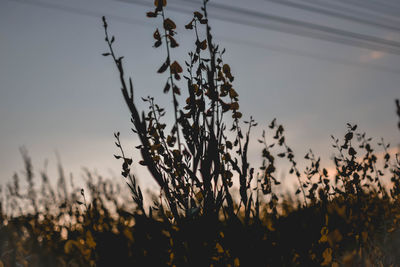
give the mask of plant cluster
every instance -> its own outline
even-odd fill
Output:
[[[275,158],[270,150],[275,146],[280,149],[276,156],[287,159],[291,165],[290,174],[294,174],[299,185],[296,195],[301,193],[303,200],[298,209],[318,211],[323,219],[318,226],[322,238],[304,253],[294,252],[293,262],[312,257],[309,263],[329,265],[337,262],[341,250],[334,247],[332,242],[326,245],[330,231],[328,215],[346,204],[344,217],[353,229],[346,234],[352,238],[354,246],[362,249],[375,250],[366,246],[368,234],[380,223],[390,220],[392,211],[386,209],[380,210],[380,219],[371,224],[371,217],[363,217],[374,207],[380,207],[373,204],[385,202],[389,206],[397,201],[398,166],[390,164],[389,144],[385,144],[383,139],[378,144],[384,151],[384,165],[382,170],[377,167],[377,158],[371,145],[372,138],[367,138],[365,133],[356,133],[357,125],[348,124],[343,144],[336,138],[332,137],[337,154],[334,158],[336,170],[335,179],[330,179],[327,169],[320,167],[320,160],[311,151],[304,157],[311,162],[302,175],[298,168],[293,151],[286,142],[283,126],[273,120],[269,126],[274,134],[272,143],[267,143],[264,132],[259,142],[265,146],[262,152],[263,165],[256,171],[247,158],[251,129],[258,124],[252,119],[242,121],[242,114],[239,110],[239,96],[233,85],[234,77],[228,64],[224,63],[223,56],[226,51],[213,42],[208,16],[206,0],[200,10],[193,12],[193,16],[185,28],[194,32],[195,49],[188,53],[188,59],[185,63],[186,73],[179,62],[172,60],[172,49],[179,47],[176,37],[176,23],[166,16],[166,1],[156,0],[154,10],[147,12],[147,18],[160,19],[162,27],[154,30],[155,48],[166,46],[166,58],[157,72],[161,74],[166,73],[167,80],[162,92],[171,94],[173,102],[174,122],[170,131],[162,120],[166,112],[156,104],[153,97],[141,98],[149,105],[149,111],[140,113],[134,101],[132,79],[126,81],[121,57],[117,57],[113,48],[114,36],[110,39],[106,20],[103,16],[105,33],[109,51],[103,55],[112,57],[119,73],[123,95],[132,117],[133,129],[140,141],[139,149],[143,159],[139,163],[146,166],[160,188],[162,201],[154,203],[147,215],[143,207],[143,200],[135,183],[130,187],[143,216],[151,218],[154,210],[165,217],[167,222],[179,226],[205,220],[210,225],[218,225],[221,221],[250,228],[266,222],[270,232],[274,224],[282,219],[284,209],[279,206],[279,198],[273,188],[281,183],[275,177]],[[381,181],[390,168],[393,186],[389,193]],[[235,200],[232,193],[233,180],[237,180],[239,188],[239,205]],[[122,175],[127,176],[133,160],[122,155],[125,167]],[[179,104],[179,99],[185,90],[186,101],[182,108]],[[260,203],[267,203],[267,208],[260,212]],[[179,264],[189,264],[191,259],[185,259]],[[359,252],[360,260],[369,260]],[[190,253],[182,247],[180,254]],[[346,244],[353,243],[346,237]],[[236,258],[228,256],[233,263]],[[182,82],[187,89],[182,91]],[[246,250],[248,257],[253,254]],[[206,28],[201,32],[200,27]],[[218,244],[214,236],[214,243]]]
[[[105,180],[86,171],[86,190],[78,188],[70,181],[69,185],[60,165],[57,187],[52,187],[46,172],[40,172],[41,186],[36,188],[33,169],[29,156],[23,152],[27,190],[22,190],[18,174],[1,192],[0,207],[0,266],[259,266],[398,266],[400,261],[399,253],[400,215],[400,155],[391,153],[390,146],[382,139],[377,142],[379,150],[375,146],[375,140],[356,130],[358,125],[348,124],[342,140],[332,136],[335,172],[322,167],[321,160],[310,150],[303,158],[309,163],[303,171],[298,166],[298,161],[288,143],[283,126],[274,119],[257,141],[262,147],[262,164],[257,169],[248,161],[249,143],[254,140],[250,133],[257,124],[252,117],[246,120],[240,110],[238,91],[234,89],[234,77],[230,66],[223,61],[225,49],[221,49],[213,40],[207,9],[208,0],[204,0],[201,9],[195,12],[184,28],[194,34],[194,50],[188,53],[188,59],[182,64],[173,59],[173,50],[179,47],[176,23],[167,16],[166,0],[155,0],[154,9],[146,13],[148,18],[160,20],[160,27],[154,30],[154,48],[165,47],[166,55],[157,72],[167,77],[161,90],[172,98],[173,124],[168,126],[165,121],[166,109],[159,106],[151,96],[142,99],[149,108],[141,112],[135,102],[132,79],[125,76],[122,57],[117,55],[113,46],[116,38],[109,34],[108,23],[103,16],[103,23],[108,51],[102,55],[112,58],[119,75],[123,96],[129,110],[134,133],[139,137],[141,158],[138,163],[145,166],[160,188],[159,193],[149,192],[152,204],[145,203],[144,196],[131,167],[136,162],[124,152],[119,132],[115,133],[116,145],[119,151],[115,158],[122,161],[122,174],[130,194],[125,194],[115,181]],[[276,162],[285,159],[290,166],[289,175],[299,185],[294,195],[278,193],[281,182],[276,175]],[[400,105],[397,99],[396,106],[400,120]]]
[[[37,179],[31,161],[26,151],[22,149],[22,154],[24,162],[24,180],[17,173],[13,177],[12,182],[8,183],[0,193],[0,266],[95,266],[95,260],[110,262],[110,252],[114,255],[119,255],[121,259],[126,259],[130,256],[128,252],[132,241],[131,227],[135,223],[132,214],[126,211],[133,209],[133,205],[129,203],[129,199],[124,199],[125,192],[120,185],[109,179],[105,179],[85,170],[86,190],[75,186],[73,176],[67,179],[61,165],[58,166],[58,179],[51,179],[45,171],[40,171]],[[50,181],[57,181],[57,186],[52,185]],[[100,259],[97,255],[101,255]]]

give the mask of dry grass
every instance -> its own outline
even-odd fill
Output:
[[[126,195],[114,182],[93,177],[88,171],[86,192],[67,183],[61,167],[57,187],[52,187],[46,174],[42,173],[40,187],[35,187],[34,172],[28,156],[24,153],[27,189],[21,191],[18,176],[2,191],[0,238],[0,266],[168,266],[397,266],[400,261],[398,248],[400,217],[400,159],[398,154],[394,159],[388,152],[389,146],[383,139],[376,144],[384,156],[380,163],[374,140],[357,131],[357,126],[349,124],[342,140],[333,137],[335,173],[330,173],[320,165],[320,159],[310,151],[304,158],[310,163],[304,171],[298,168],[297,161],[285,137],[284,128],[274,119],[258,141],[262,146],[263,166],[254,167],[247,159],[251,130],[258,125],[253,119],[242,120],[243,115],[239,110],[239,94],[233,87],[234,76],[229,65],[223,61],[224,50],[214,43],[207,15],[207,1],[193,15],[193,19],[184,27],[195,35],[195,47],[185,64],[185,76],[183,67],[173,59],[173,50],[178,47],[175,22],[166,16],[166,1],[155,0],[155,9],[147,13],[147,17],[161,20],[161,27],[153,32],[155,48],[165,45],[166,56],[157,73],[166,73],[166,83],[161,90],[172,96],[175,122],[169,126],[162,122],[166,111],[157,105],[152,97],[141,99],[148,104],[148,110],[142,113],[135,104],[132,79],[125,77],[122,58],[114,50],[115,37],[109,34],[107,20],[103,18],[108,51],[102,55],[112,58],[120,78],[122,92],[132,118],[133,130],[140,140],[139,148],[142,158],[138,163],[147,167],[160,189],[149,209],[145,205],[142,191],[130,169],[135,162],[124,153],[119,133],[114,134],[119,154],[114,156],[122,162],[122,173],[130,193]],[[281,182],[276,177],[275,163],[278,158],[286,159],[291,166],[290,174],[296,178],[298,189],[295,196],[276,194]],[[236,178],[240,193],[235,197],[232,183]],[[391,186],[385,187],[381,179],[391,176]],[[186,101],[182,107],[178,101],[184,96]],[[397,100],[397,112],[400,119],[400,106]]]

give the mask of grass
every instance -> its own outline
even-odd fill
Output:
[[[259,126],[251,117],[246,120],[240,110],[238,93],[233,86],[234,78],[231,68],[223,59],[225,51],[214,43],[207,13],[207,0],[185,27],[195,36],[194,50],[188,53],[185,69],[173,58],[173,51],[178,48],[175,22],[167,16],[166,1],[156,0],[154,9],[147,13],[148,18],[160,20],[160,27],[153,32],[154,48],[165,47],[166,55],[157,72],[167,78],[161,90],[172,98],[174,119],[171,126],[163,122],[166,110],[158,105],[152,97],[142,98],[149,110],[140,111],[135,103],[133,81],[124,73],[123,60],[114,49],[115,37],[110,34],[107,20],[102,18],[108,51],[102,54],[112,59],[118,73],[123,96],[130,113],[134,133],[139,137],[142,160],[136,162],[125,154],[118,131],[115,136],[118,153],[114,157],[122,162],[122,176],[129,192],[123,191],[116,182],[86,173],[86,190],[75,187],[72,180],[68,182],[60,165],[57,186],[52,186],[46,173],[40,173],[41,180],[38,185],[29,156],[24,151],[26,189],[22,191],[18,175],[2,190],[0,238],[0,266],[257,266],[399,266],[398,240],[400,219],[400,156],[392,157],[383,139],[376,144],[384,156],[380,162],[374,140],[358,130],[357,125],[347,124],[342,140],[332,136],[335,173],[330,173],[321,166],[319,158],[310,151],[304,158],[309,164],[303,171],[298,168],[298,161],[289,145],[283,126],[274,119],[259,139],[251,136],[252,129]],[[289,173],[296,178],[298,189],[294,195],[276,193],[281,185],[276,175],[275,163],[278,157],[284,159],[291,165]],[[149,193],[153,203],[145,203],[142,191],[130,167],[137,163],[146,166],[161,191]],[[262,165],[254,167],[247,157],[249,141],[255,139],[262,145]],[[390,177],[391,184],[387,186],[383,182],[384,177]],[[400,119],[400,104],[396,101],[397,113]],[[239,194],[235,195],[234,180],[237,184]],[[184,105],[178,102],[185,97]]]

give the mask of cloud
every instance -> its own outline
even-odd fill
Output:
[[[372,51],[367,54],[361,55],[359,59],[361,63],[366,63],[383,58],[385,55],[385,53],[380,51]]]

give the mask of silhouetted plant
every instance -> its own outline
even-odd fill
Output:
[[[174,121],[169,127],[164,122],[166,110],[159,106],[151,96],[142,99],[148,106],[148,112],[140,111],[134,101],[132,80],[125,77],[122,58],[114,52],[115,37],[109,35],[106,18],[103,22],[109,52],[102,54],[112,58],[118,70],[123,96],[131,114],[134,132],[139,136],[140,164],[145,165],[160,188],[160,194],[149,193],[154,203],[147,210],[142,191],[135,176],[130,170],[134,160],[126,155],[121,143],[119,132],[115,133],[116,145],[120,152],[114,157],[122,161],[122,173],[129,190],[128,195],[114,182],[85,170],[86,189],[75,187],[72,177],[68,182],[63,169],[59,163],[57,186],[52,186],[46,171],[39,172],[41,185],[35,184],[35,174],[30,158],[25,150],[21,150],[25,166],[25,182],[16,173],[11,183],[0,189],[0,266],[236,266],[398,266],[400,261],[399,245],[400,223],[400,156],[391,154],[390,147],[382,138],[377,142],[362,132],[358,132],[356,124],[348,124],[342,139],[332,136],[335,153],[333,160],[335,168],[334,173],[323,167],[321,160],[310,149],[304,157],[308,164],[303,171],[297,165],[298,160],[286,140],[284,128],[274,119],[267,127],[271,133],[263,132],[260,138],[262,165],[256,170],[247,158],[252,129],[258,125],[251,116],[246,122],[239,110],[239,96],[233,85],[234,78],[230,66],[223,61],[224,50],[213,42],[207,12],[207,0],[184,27],[195,35],[195,49],[189,53],[184,69],[173,57],[173,49],[179,47],[176,37],[176,25],[166,14],[166,0],[155,0],[155,9],[147,13],[148,17],[160,20],[162,26],[153,33],[155,48],[165,45],[166,57],[157,72],[168,76],[162,92],[172,94]],[[280,181],[276,177],[276,164],[277,160],[286,160],[290,167],[289,173],[299,186],[294,194],[279,194]],[[396,100],[397,113],[400,119],[400,104]],[[178,100],[186,94],[184,106]],[[391,185],[384,184],[389,176]]]
[[[134,101],[132,80],[126,81],[122,61],[123,57],[117,57],[112,46],[116,38],[109,36],[107,21],[103,18],[104,26],[109,52],[102,55],[112,57],[119,72],[123,95],[131,113],[133,125],[141,143],[138,147],[143,158],[139,163],[146,166],[161,189],[174,219],[179,222],[182,217],[189,217],[199,213],[216,217],[221,212],[230,218],[234,218],[243,206],[246,223],[258,204],[258,194],[251,187],[255,173],[247,158],[251,129],[257,125],[251,117],[249,121],[243,121],[247,126],[245,133],[242,128],[242,114],[239,110],[239,96],[232,84],[234,79],[230,66],[223,61],[224,50],[220,50],[218,45],[213,42],[207,14],[207,1],[204,1],[200,11],[195,11],[192,20],[184,27],[195,32],[195,50],[189,53],[189,60],[185,62],[187,75],[183,75],[187,85],[186,105],[180,108],[178,98],[182,93],[178,83],[182,77],[183,69],[177,61],[172,61],[172,49],[180,46],[175,38],[175,22],[165,15],[166,1],[155,1],[155,10],[147,13],[149,18],[161,18],[162,30],[156,29],[153,35],[155,48],[165,45],[167,53],[166,58],[157,72],[161,73],[168,72],[168,76],[163,92],[172,94],[175,121],[169,134],[162,119],[166,111],[157,105],[152,97],[141,99],[149,104],[149,113],[140,113]],[[279,145],[285,147],[287,156],[298,179],[301,190],[306,198],[293,153],[284,140],[282,125],[276,128],[275,139],[279,139]],[[265,169],[264,174],[257,176],[264,194],[272,194],[272,199],[279,200],[268,188],[272,178],[276,184],[280,183],[271,175],[273,168],[273,161],[269,161],[270,167]],[[231,188],[236,177],[239,183],[240,203],[234,211]],[[125,158],[123,173],[126,178],[129,174],[126,167],[133,162]],[[205,35],[202,39],[199,33],[199,26],[205,26]],[[227,113],[233,120],[228,132]],[[132,193],[139,206],[143,205],[135,192]],[[271,129],[275,127],[273,122]]]
[[[147,17],[161,19],[162,27],[153,33],[155,48],[165,45],[167,55],[157,72],[161,74],[167,72],[167,80],[162,92],[171,94],[173,102],[174,122],[169,132],[163,120],[166,111],[155,103],[153,97],[141,98],[150,107],[148,112],[139,112],[134,100],[132,79],[125,78],[122,59],[115,54],[113,47],[114,37],[109,37],[107,21],[103,16],[104,27],[109,51],[103,55],[112,57],[119,73],[123,95],[131,114],[135,133],[139,136],[142,159],[139,163],[146,166],[161,189],[160,201],[150,208],[149,214],[152,219],[152,209],[159,210],[166,223],[176,224],[183,233],[189,229],[196,231],[186,221],[203,221],[212,218],[207,224],[217,251],[224,255],[225,250],[216,234],[221,222],[240,223],[233,228],[237,230],[241,227],[267,229],[269,245],[261,240],[251,239],[247,244],[254,242],[265,248],[285,250],[285,242],[279,239],[289,233],[299,236],[299,232],[304,232],[306,236],[300,234],[302,240],[309,240],[310,246],[295,245],[284,260],[275,258],[263,259],[251,253],[249,248],[224,243],[228,251],[234,251],[239,258],[220,255],[215,259],[219,264],[239,261],[249,265],[255,258],[273,264],[301,264],[326,266],[340,263],[343,251],[350,249],[365,250],[367,257],[353,252],[351,259],[360,264],[371,262],[372,258],[382,252],[371,240],[380,240],[377,236],[370,238],[371,233],[392,219],[391,208],[397,198],[400,186],[399,181],[398,162],[391,166],[388,145],[382,140],[377,144],[384,149],[384,166],[382,170],[377,167],[378,159],[371,144],[372,138],[367,138],[365,133],[356,133],[357,125],[347,124],[347,131],[341,144],[338,138],[332,137],[337,154],[334,158],[336,170],[334,182],[311,150],[304,156],[311,164],[305,169],[303,177],[297,165],[293,151],[286,142],[283,126],[273,120],[269,126],[273,133],[273,143],[267,143],[265,131],[259,141],[265,147],[262,151],[263,164],[258,172],[252,167],[247,158],[251,129],[258,125],[253,119],[242,121],[242,114],[239,110],[239,95],[233,87],[234,77],[228,64],[224,63],[223,56],[226,51],[213,42],[207,11],[207,0],[203,1],[201,9],[193,13],[193,17],[185,28],[195,33],[195,49],[188,53],[189,59],[185,61],[186,75],[180,64],[172,59],[172,49],[179,47],[176,37],[176,23],[165,15],[166,1],[156,0],[154,10],[147,12]],[[271,152],[274,146],[278,148],[277,157],[287,159],[291,167],[289,173],[296,177],[299,185],[296,195],[301,193],[303,198],[295,211],[288,200],[280,199],[273,188],[281,183],[275,177],[275,158]],[[297,213],[317,216],[311,225],[315,228],[298,229],[295,233],[284,226],[287,218]],[[181,257],[191,257],[191,259],[175,259],[182,264],[188,264],[196,258],[186,247],[175,247]],[[393,186],[390,196],[382,181],[384,171],[391,168]],[[186,101],[182,108],[179,103],[179,97],[184,94],[180,83],[183,76],[186,84]],[[131,160],[122,155],[124,161],[123,176],[128,177]],[[239,200],[234,199],[232,189],[234,178],[239,183]],[[139,207],[143,207],[143,200],[137,197],[140,190],[134,186],[133,197]],[[205,27],[205,36],[201,36],[199,27]],[[177,240],[184,243],[189,241],[181,236]],[[335,228],[345,223],[351,228]],[[342,242],[346,242],[346,248],[337,247]],[[293,228],[293,219],[289,219],[290,225]],[[381,204],[386,209],[378,210]],[[164,197],[166,206],[161,205]],[[206,255],[213,255],[209,250]],[[278,231],[274,225],[281,227]]]

